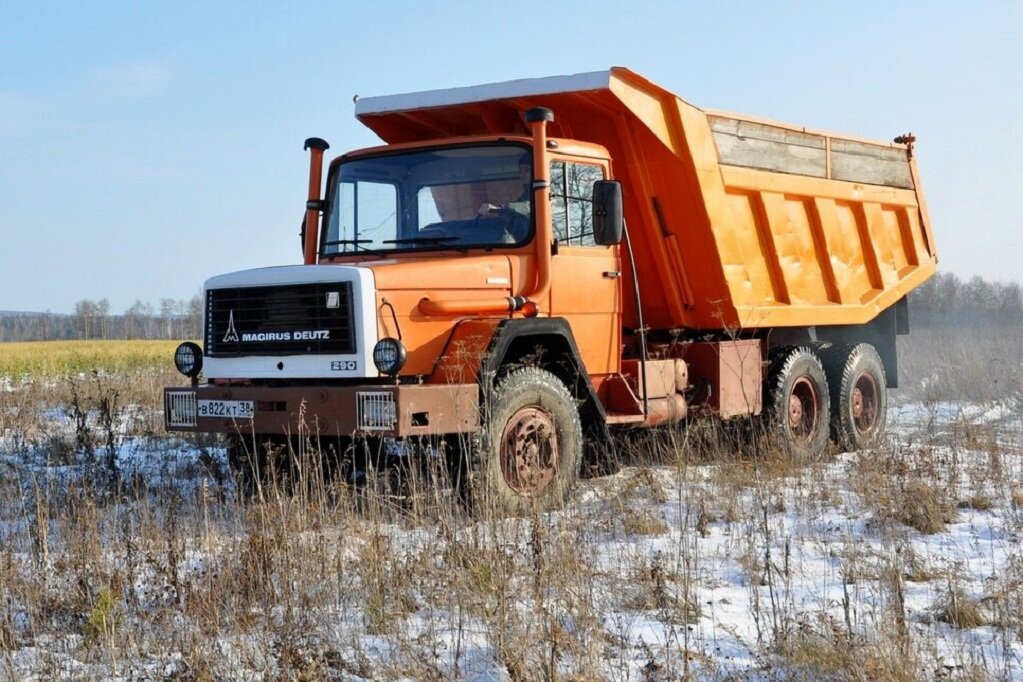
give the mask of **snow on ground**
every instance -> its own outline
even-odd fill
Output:
[[[318,604],[305,655],[339,679],[416,677],[409,670],[436,669],[442,676],[484,680],[517,678],[504,646],[522,647],[523,660],[532,661],[529,642],[566,640],[553,656],[560,674],[623,679],[675,679],[687,673],[706,679],[812,679],[852,666],[882,680],[902,656],[925,680],[974,675],[1023,680],[1023,550],[1023,418],[1017,401],[989,404],[915,403],[892,406],[889,415],[890,443],[877,451],[838,454],[823,463],[802,467],[727,456],[688,464],[631,466],[612,476],[583,481],[566,510],[542,518],[483,522],[462,518],[453,525],[376,519],[345,521],[364,528],[309,528],[308,542],[336,542],[337,578],[356,586]],[[176,643],[138,645],[136,654],[113,660],[92,653],[81,628],[51,628],[8,599],[5,623],[16,643],[0,653],[0,669],[17,676],[159,678],[191,671],[188,652]],[[148,491],[176,489],[183,500],[233,498],[222,448],[162,437],[120,437],[115,454],[121,481],[143,482]],[[247,546],[236,517],[213,533],[194,527],[174,570],[138,569],[124,592],[140,612],[163,610],[178,624],[187,622],[187,604],[167,585],[168,575],[185,585],[207,580]],[[216,633],[209,641],[221,673],[253,678],[282,673],[281,641],[273,633],[291,617],[283,605],[251,617],[264,627]],[[29,495],[43,483],[65,488],[88,469],[80,454],[62,466],[47,466],[45,448],[25,449],[15,434],[0,435],[0,472]],[[14,565],[32,563],[25,498],[4,508],[0,534]],[[363,556],[389,556],[383,598],[405,604],[382,623]],[[439,597],[432,591],[461,570],[475,576],[472,593]],[[481,563],[449,564],[452,545],[481,547]],[[510,578],[502,588],[494,576],[506,563]],[[387,553],[371,555],[369,549],[383,536]],[[200,518],[194,507],[185,514],[189,524]],[[173,632],[188,631],[186,625],[160,625]],[[974,620],[954,615],[971,606]],[[276,585],[297,577],[273,575]],[[0,586],[13,573],[0,571]]]

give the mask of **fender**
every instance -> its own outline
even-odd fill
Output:
[[[605,409],[597,394],[581,359],[570,325],[564,318],[544,318],[507,319],[498,324],[480,368],[481,390],[489,391],[502,368],[510,363],[522,362],[534,355],[538,347],[543,348],[543,354],[536,358],[537,364],[551,371],[561,378],[576,398],[583,401],[582,412],[586,419],[599,419],[599,423],[604,423],[606,419]]]

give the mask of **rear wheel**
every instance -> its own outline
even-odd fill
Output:
[[[831,426],[832,437],[841,449],[854,451],[876,446],[883,440],[886,429],[887,395],[884,366],[875,348],[871,344],[862,343],[849,345],[833,345],[824,352],[825,367],[831,389],[831,403],[832,407]]]
[[[820,360],[811,349],[804,347],[789,348],[777,355],[768,374],[768,417],[771,431],[788,453],[800,459],[813,459],[819,457],[824,451],[828,443],[830,399],[827,379]]]
[[[467,500],[475,511],[493,507],[497,513],[519,515],[535,509],[546,510],[560,506],[578,479],[583,447],[581,421],[574,399],[563,382],[550,372],[534,367],[523,367],[511,371],[498,380],[477,442],[470,455]]]

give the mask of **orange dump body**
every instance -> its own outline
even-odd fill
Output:
[[[868,322],[934,273],[937,258],[915,161],[908,145],[874,142],[700,109],[628,70],[615,67],[607,72],[420,94],[420,98],[375,98],[369,106],[356,108],[359,119],[388,143],[424,142],[451,137],[529,134],[521,114],[534,106],[550,107],[556,114],[547,134],[567,145],[572,140],[600,144],[610,153],[612,174],[624,184],[626,226],[632,241],[646,326],[662,329],[717,329],[853,324]],[[634,298],[622,296],[625,327],[637,325]],[[621,258],[626,282],[631,278],[629,259]]]

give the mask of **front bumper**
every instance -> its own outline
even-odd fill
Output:
[[[301,433],[329,436],[367,435],[393,437],[471,432],[479,428],[478,386],[474,384],[431,385],[298,386],[294,387],[236,386],[202,386],[164,389],[164,407],[165,427],[167,431],[296,435]],[[251,401],[253,410],[252,417],[199,416],[198,401],[226,401],[237,404]]]

